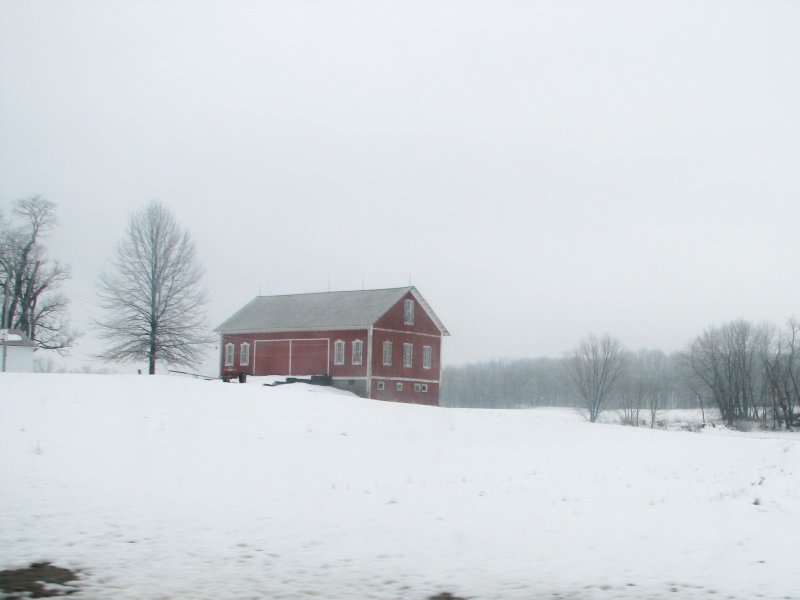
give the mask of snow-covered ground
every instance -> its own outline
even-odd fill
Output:
[[[730,432],[689,433],[586,423],[573,411],[559,409],[507,410],[444,409],[376,402],[305,385],[268,387],[200,381],[175,377],[1,374],[0,379],[0,569],[19,568],[40,560],[80,570],[83,581],[75,599],[243,599],[247,598],[424,599],[442,592],[475,599],[579,599],[800,598],[796,576],[800,541],[800,439],[791,434],[766,438]]]

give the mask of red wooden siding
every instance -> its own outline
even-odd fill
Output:
[[[260,375],[289,375],[293,374],[290,369],[291,356],[290,351],[290,340],[256,340],[251,347],[251,360],[254,364],[252,373]]]
[[[424,380],[439,380],[440,370],[441,338],[432,336],[381,330],[375,329],[373,334],[372,377],[391,377],[410,378]],[[383,364],[383,341],[392,341],[392,362],[390,366]],[[403,343],[412,343],[412,367],[405,367],[403,361]],[[423,368],[423,346],[428,346],[432,347],[431,366],[430,370]]]
[[[309,340],[294,340],[292,343],[292,359],[291,370],[293,375],[315,375],[326,374],[328,370],[328,363],[329,339],[311,339]]]
[[[256,339],[251,351],[255,360],[253,373],[260,375],[317,375],[328,374],[328,355],[329,339],[292,339],[262,340]]]
[[[290,375],[295,376],[328,374],[334,377],[365,377],[367,369],[368,341],[366,330],[345,331],[278,332],[270,333],[223,335],[222,371],[244,372],[251,375]],[[352,344],[353,340],[362,340],[363,346],[362,364],[352,365]],[[345,342],[344,365],[334,365],[335,343],[338,339]],[[224,345],[230,342],[234,344],[234,364],[231,368],[224,365]],[[240,351],[242,342],[250,343],[250,365],[240,366]]]
[[[430,334],[439,337],[441,333],[436,325],[424,310],[422,306],[416,301],[413,294],[409,292],[398,302],[381,317],[375,322],[374,327],[392,330]],[[404,300],[413,299],[415,303],[414,318],[414,325],[404,325]]]

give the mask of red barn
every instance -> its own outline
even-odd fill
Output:
[[[414,286],[394,289],[351,291],[256,297],[215,330],[221,335],[220,371],[223,376],[234,377],[241,373],[249,375],[275,375],[301,377],[315,375],[329,376],[335,387],[348,390],[368,398],[435,405],[439,402],[441,363],[441,341],[449,332]]]

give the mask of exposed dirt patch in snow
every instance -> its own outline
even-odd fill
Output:
[[[62,597],[74,593],[77,589],[70,584],[78,579],[78,574],[74,571],[53,565],[47,562],[33,563],[27,568],[11,569],[0,571],[0,592],[4,593],[1,597],[9,600],[19,598],[25,598]]]

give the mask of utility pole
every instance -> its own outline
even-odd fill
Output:
[[[7,345],[9,329],[7,327],[11,327],[10,318],[7,326],[6,322],[9,296],[10,272],[7,271],[5,281],[3,286],[4,290],[2,310],[0,325],[0,340],[2,343],[2,373],[6,372],[7,356]]]
[[[9,329],[0,329],[0,341],[2,341],[2,373],[6,372],[7,356],[7,351],[8,335]]]

